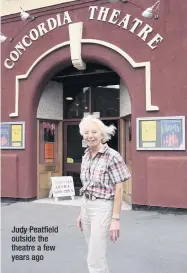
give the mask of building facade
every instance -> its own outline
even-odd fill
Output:
[[[187,2],[183,0],[178,4],[176,0],[159,1],[159,9],[153,9],[154,15],[152,19],[142,16],[142,12],[153,5],[153,1],[147,0],[123,2],[101,1],[74,1],[45,6],[25,7],[30,15],[25,21],[21,20],[15,3],[8,15],[8,7],[2,18],[2,33],[8,37],[2,44],[2,48],[1,127],[2,197],[19,198],[43,198],[48,197],[51,185],[50,180],[51,176],[73,175],[76,195],[80,186],[80,165],[85,146],[79,134],[78,125],[82,117],[92,112],[99,117],[107,124],[114,124],[117,128],[117,134],[108,144],[121,153],[132,173],[132,178],[124,185],[124,200],[135,206],[140,205],[179,208],[187,208],[187,154],[185,144],[187,105],[187,40],[185,33],[187,29]]]

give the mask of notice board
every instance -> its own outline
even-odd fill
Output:
[[[25,122],[1,122],[0,127],[0,143],[1,149],[25,149]]]
[[[139,150],[185,150],[185,116],[170,116],[168,117],[161,117],[141,118],[137,118],[136,123],[136,149]]]
[[[52,187],[52,189],[53,197],[57,198],[67,196],[73,196],[75,195],[75,191],[74,186],[73,177],[69,176],[59,176],[57,177],[51,177]]]

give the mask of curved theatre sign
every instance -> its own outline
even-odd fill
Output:
[[[157,48],[160,42],[162,42],[163,38],[160,34],[156,33],[155,36],[150,38],[150,34],[153,34],[154,31],[152,27],[147,24],[144,24],[143,21],[137,18],[133,18],[133,16],[129,14],[123,14],[120,10],[112,9],[106,7],[90,6],[88,12],[89,20],[94,20],[101,21],[115,25],[125,30],[123,31],[128,31],[135,34],[149,46],[149,48],[153,49]],[[62,27],[73,22],[72,21],[69,11],[66,11],[61,14],[57,14],[56,16],[52,17],[41,23],[34,28],[30,30],[28,34],[23,37],[16,45],[4,62],[4,66],[8,69],[12,69],[19,60],[20,58],[29,47],[32,46],[33,42],[37,40],[48,33],[59,27]]]

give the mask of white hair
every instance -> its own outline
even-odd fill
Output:
[[[82,135],[84,134],[84,130],[88,122],[93,122],[97,125],[101,132],[103,136],[102,143],[104,143],[110,140],[112,135],[113,137],[115,134],[116,127],[113,125],[106,126],[101,120],[97,118],[93,115],[89,115],[85,117],[81,120],[81,121],[79,125],[80,133]]]

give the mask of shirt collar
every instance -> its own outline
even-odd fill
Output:
[[[108,144],[104,144],[102,148],[97,152],[99,153],[104,153],[108,147]],[[85,151],[84,153],[88,153],[90,150],[89,146]]]

